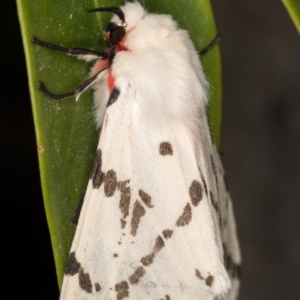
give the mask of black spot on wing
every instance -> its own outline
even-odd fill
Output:
[[[163,232],[162,232],[165,239],[168,239],[172,237],[173,233],[173,231],[168,229],[167,230],[163,230]]]
[[[169,155],[173,155],[173,151],[172,144],[168,142],[164,142],[160,143],[159,149],[159,153],[163,156]]]
[[[126,225],[126,220],[122,219],[120,219],[121,225],[121,229],[124,229]]]
[[[155,255],[152,253],[142,258],[141,261],[143,265],[148,266],[152,264],[154,260]]]
[[[122,182],[118,182],[117,186],[119,190],[121,193],[119,207],[123,216],[123,218],[126,218],[129,214],[129,209],[131,197],[131,191],[129,186],[126,186],[129,184],[130,180],[126,180]],[[123,229],[125,226],[127,221],[123,220],[122,227]],[[124,223],[125,221],[125,225]]]
[[[79,272],[79,284],[82,289],[86,292],[88,293],[92,293],[92,285],[91,281],[90,276],[88,273],[84,273],[83,269],[81,268]]]
[[[213,276],[209,274],[210,275],[206,278],[205,282],[207,286],[211,287],[214,281],[214,277]]]
[[[205,280],[204,279],[199,270],[197,269],[196,268],[195,273],[196,277],[201,280]]]
[[[112,104],[116,102],[120,94],[120,90],[119,89],[115,87],[112,92],[109,98],[107,105],[107,107],[111,106]]]
[[[140,189],[139,191],[139,195],[141,198],[144,204],[149,208],[153,208],[153,206],[151,202],[151,196],[147,194],[147,193]]]
[[[165,244],[162,238],[160,237],[162,236],[158,236],[156,239],[155,244],[153,251],[154,254],[158,253],[165,245]]]
[[[144,268],[141,266],[137,268],[134,272],[129,278],[129,282],[133,285],[133,284],[137,284],[139,282],[140,278],[144,276],[145,272],[146,273]]]
[[[134,236],[136,236],[137,231],[140,221],[141,217],[145,215],[146,212],[145,209],[137,199],[136,201],[133,208],[131,224],[131,234]]]
[[[192,218],[192,211],[191,207],[189,203],[188,202],[184,209],[182,215],[177,219],[176,224],[178,227],[182,227],[188,225],[190,222]]]
[[[65,275],[70,275],[72,276],[78,273],[79,273],[80,267],[81,269],[81,265],[77,260],[75,254],[75,252],[71,252],[69,255],[69,256],[65,271]]]
[[[128,281],[123,281],[115,285],[115,290],[117,293],[117,300],[121,300],[127,297],[129,297],[129,286],[127,282]]]
[[[203,196],[202,187],[199,181],[195,180],[194,180],[191,185],[189,189],[189,192],[192,204],[195,206],[198,206],[199,202],[202,200]]]
[[[164,241],[161,236],[158,236],[156,239],[154,247],[152,253],[142,258],[141,261],[143,265],[148,266],[152,264],[154,260],[155,256],[165,245]]]
[[[109,170],[104,176],[104,192],[106,197],[110,197],[113,196],[115,191],[117,187],[117,176],[115,171],[113,170]]]
[[[196,277],[200,280],[204,281],[207,286],[211,287],[214,281],[214,277],[210,274],[208,273],[207,279],[206,277],[205,279],[197,268],[195,271],[195,273]]]
[[[92,170],[90,178],[92,180],[93,188],[95,189],[99,189],[104,179],[104,174],[102,171],[102,153],[101,149],[98,149],[96,153]]]
[[[96,292],[99,292],[101,289],[101,287],[99,283],[95,283],[95,288]]]

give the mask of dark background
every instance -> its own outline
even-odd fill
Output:
[[[212,0],[218,29],[224,36],[221,46],[223,66],[224,102],[222,147],[224,163],[234,204],[243,257],[243,278],[240,300],[300,299],[300,140],[300,43],[299,36],[281,2],[272,0]],[[5,281],[1,281],[2,291],[5,299],[58,299],[58,291],[48,229],[46,222],[41,193],[34,132],[28,89],[24,56],[16,10],[14,1],[6,1],[1,18],[1,111],[0,123],[1,137],[1,202],[4,204],[1,209],[2,229],[2,248],[4,252],[1,263]]]

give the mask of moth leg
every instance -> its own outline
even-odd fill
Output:
[[[101,72],[108,68],[108,65],[107,67],[103,69],[97,73],[93,76],[89,78],[84,82],[76,89],[73,91],[62,94],[57,95],[50,92],[47,89],[43,83],[44,82],[39,81],[38,84],[38,89],[42,91],[46,96],[57,101],[62,100],[69,97],[76,96],[76,101],[77,101],[81,93],[93,84],[98,78]]]
[[[218,34],[214,40],[213,39],[211,43],[202,50],[198,52],[198,54],[200,57],[204,55],[208,52],[222,39],[222,35]]]
[[[98,58],[106,59],[108,56],[108,54],[104,52],[100,52],[88,49],[76,48],[69,48],[63,47],[45,42],[40,40],[33,36],[30,41],[34,44],[52,49],[53,50],[64,52],[68,54],[69,55],[73,55],[78,57],[79,58],[89,60],[100,59]]]

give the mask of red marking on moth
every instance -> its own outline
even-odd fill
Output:
[[[93,68],[93,73],[95,73],[95,74],[103,70],[108,67],[109,63],[109,60],[107,59],[103,60],[101,60],[97,61]]]
[[[127,51],[128,51],[128,48],[124,45],[120,43],[118,44],[117,44],[116,48],[116,52]]]
[[[115,78],[113,74],[112,75],[112,71],[111,66],[108,70],[107,84],[109,92],[111,93],[113,90],[115,86]],[[125,45],[126,40],[127,36],[125,35],[122,39],[115,47],[115,52],[128,51],[129,51],[127,47]]]
[[[118,52],[124,51],[128,51],[128,49],[125,45],[126,40],[127,36],[125,35],[122,39],[116,46],[115,51]]]
[[[109,67],[108,72],[107,83],[109,92],[111,93],[113,91],[115,84],[115,78],[112,73],[112,69],[110,68]]]

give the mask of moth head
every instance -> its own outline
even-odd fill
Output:
[[[121,7],[105,7],[88,10],[88,12],[110,12],[114,14],[113,18],[111,20],[104,30],[107,37],[113,45],[117,45],[123,38],[130,29],[133,28],[144,15],[145,14],[144,10],[141,5],[137,2],[133,1],[126,1],[125,5]]]
[[[110,22],[104,30],[111,43],[114,45],[118,44],[122,39],[125,36],[126,32],[127,23],[125,21],[125,17],[124,12],[120,9],[122,8],[114,7],[104,7],[102,8],[97,8],[89,10],[87,11],[90,12],[109,12],[113,13],[118,17],[119,21],[120,22]]]

